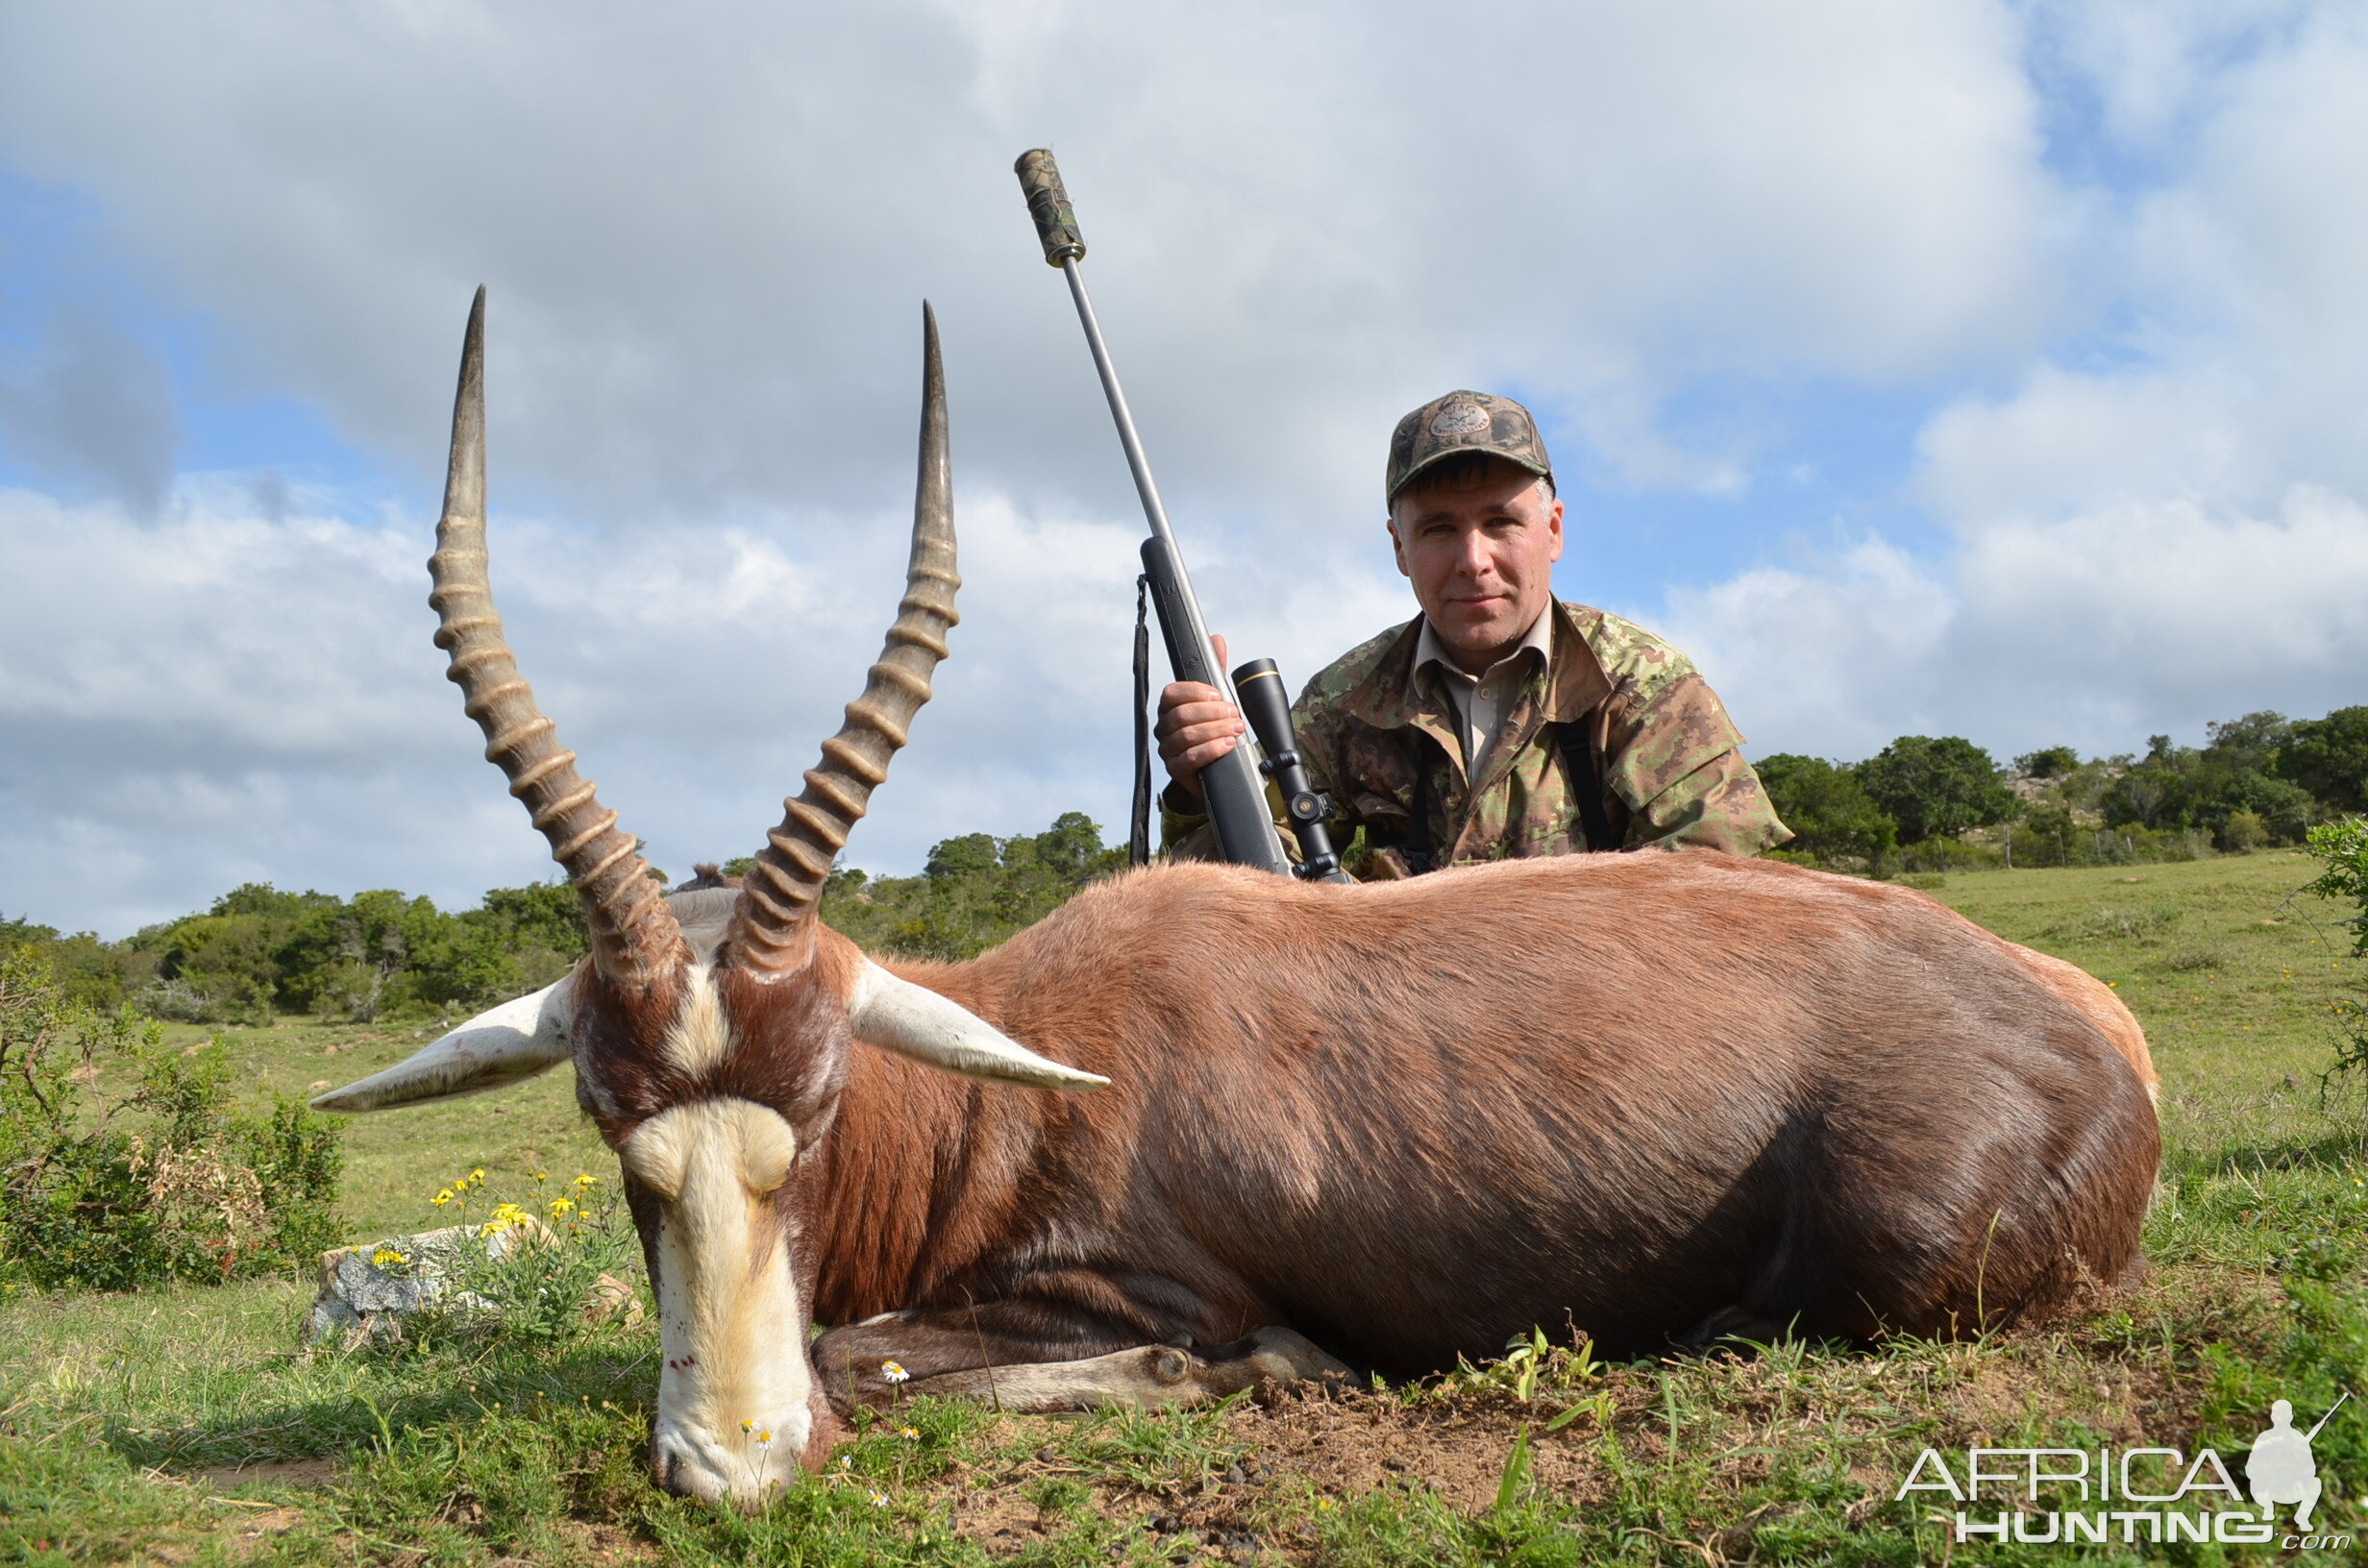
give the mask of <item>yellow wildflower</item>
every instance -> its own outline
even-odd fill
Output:
[[[490,1237],[504,1230],[514,1228],[530,1228],[534,1222],[531,1216],[514,1203],[506,1202],[499,1205],[492,1215],[481,1228],[481,1235]]]
[[[382,1269],[406,1263],[407,1260],[404,1254],[392,1248],[382,1247],[373,1252],[372,1264]]]
[[[437,1192],[431,1201],[435,1206],[444,1206],[454,1202],[455,1193],[448,1188]]]
[[[562,1197],[552,1202],[549,1206],[549,1212],[554,1218],[561,1217],[576,1208],[575,1204],[566,1198]]]

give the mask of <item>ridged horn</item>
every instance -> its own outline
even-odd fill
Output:
[[[803,967],[819,893],[853,824],[864,816],[872,791],[885,778],[892,754],[905,744],[911,719],[931,695],[930,674],[949,651],[944,635],[958,620],[953,604],[959,584],[951,503],[947,411],[934,311],[924,302],[924,394],[913,530],[905,595],[861,696],[847,706],[843,728],[823,746],[823,762],[803,774],[804,790],[784,803],[784,816],[745,878],[726,940],[732,966],[764,973],[782,973]]]
[[[469,316],[456,401],[444,508],[429,566],[434,586],[429,600],[440,618],[434,643],[449,653],[448,678],[462,688],[465,709],[487,736],[486,758],[500,767],[584,903],[595,968],[611,984],[639,988],[676,961],[682,947],[678,924],[632,837],[618,830],[616,814],[600,806],[594,785],[578,775],[575,753],[557,744],[554,723],[542,714],[508,648],[490,592],[485,533],[483,373],[484,287],[479,287]]]

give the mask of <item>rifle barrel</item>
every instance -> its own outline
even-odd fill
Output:
[[[1064,257],[1061,263],[1149,527],[1154,536],[1168,549],[1175,549],[1175,541],[1130,409],[1116,372],[1075,257]],[[1196,601],[1192,605],[1196,636],[1205,643],[1205,631],[1199,625]]]
[[[1182,625],[1164,625],[1177,677],[1227,691],[1222,670],[1187,574],[1129,407],[1074,256],[1062,256],[1061,261],[1152,536],[1145,545],[1146,564],[1154,552],[1165,557],[1168,570],[1150,574],[1164,618],[1172,612]],[[1289,876],[1292,869],[1270,816],[1252,737],[1246,733],[1233,749],[1201,771],[1201,785],[1213,826],[1227,860]]]
[[[1048,263],[1060,266],[1067,281],[1151,532],[1142,551],[1176,677],[1225,692],[1224,673],[1216,653],[1078,265],[1086,247],[1050,151],[1032,148],[1014,164]],[[1287,876],[1292,870],[1269,809],[1253,739],[1246,733],[1232,749],[1201,769],[1200,782],[1211,823],[1226,860]]]

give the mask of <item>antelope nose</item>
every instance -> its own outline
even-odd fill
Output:
[[[675,1496],[715,1499],[727,1494],[730,1487],[710,1466],[700,1462],[700,1457],[678,1443],[661,1438],[654,1447],[653,1457],[655,1479],[662,1489]]]

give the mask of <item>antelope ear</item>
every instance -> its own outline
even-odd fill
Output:
[[[934,1067],[989,1082],[1026,1087],[1080,1090],[1106,1088],[1109,1079],[1050,1061],[1007,1037],[960,1005],[933,992],[901,979],[866,959],[857,976],[850,1002],[851,1022],[857,1040]]]
[[[494,1090],[540,1073],[569,1058],[573,974],[550,987],[495,1007],[433,1041],[399,1065],[310,1100],[311,1109],[327,1112],[360,1113],[411,1105]]]

